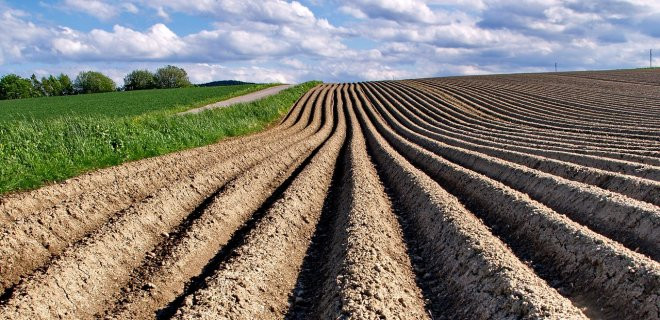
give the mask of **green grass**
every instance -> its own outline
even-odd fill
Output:
[[[155,112],[173,113],[252,92],[271,86],[273,84],[254,84],[250,85],[223,86],[217,87],[199,87],[168,89],[161,89],[77,95],[71,96],[48,97],[0,101],[0,122],[8,121],[32,119],[42,120],[58,118],[65,116],[123,117]]]
[[[247,134],[261,130],[286,113],[295,101],[319,82],[308,82],[293,87],[259,101],[182,116],[161,112],[150,113],[128,117],[106,117],[70,116],[51,118],[47,120],[32,119],[0,122],[0,193],[36,188],[50,181],[60,181],[93,169],[110,166],[133,160],[160,155],[175,151],[210,144],[223,138]]]

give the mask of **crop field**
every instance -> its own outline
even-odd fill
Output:
[[[202,88],[189,88],[139,91],[141,99],[130,98],[136,92],[123,92],[108,94],[90,94],[77,96],[55,97],[70,99],[68,105],[54,106],[66,110],[77,110],[77,105],[70,102],[79,98],[90,103],[97,100],[96,96],[114,97],[113,102],[125,100],[141,106],[142,112],[131,116],[120,116],[115,112],[109,111],[110,101],[87,107],[96,114],[70,116],[64,111],[58,117],[56,111],[40,118],[0,121],[0,194],[20,190],[32,189],[50,183],[64,180],[91,170],[213,143],[223,138],[242,135],[258,131],[275,122],[288,111],[292,104],[316,83],[307,82],[261,100],[210,111],[197,115],[178,116],[174,113],[209,103],[245,94],[266,86],[234,86],[230,89]],[[24,112],[23,116],[30,114],[29,110],[47,108],[51,98],[24,99],[38,104]],[[212,89],[216,96],[211,100],[200,100],[202,96],[194,94],[200,89]],[[166,96],[178,92],[179,98],[172,98],[157,109],[159,91]],[[17,106],[12,104],[11,110],[22,110]],[[198,101],[189,105],[177,104],[193,101]]]
[[[47,120],[65,117],[87,116],[94,117],[119,117],[134,116],[156,112],[173,113],[242,95],[268,87],[271,84],[256,84],[254,85],[244,85],[209,87],[200,87],[145,90],[64,96],[9,100],[0,100],[0,122],[23,120]]]
[[[0,319],[66,318],[140,319],[144,318],[205,319],[498,319],[541,318],[566,319],[659,319],[660,310],[660,72],[653,70],[480,76],[318,85],[301,97],[275,128],[198,148],[103,169],[50,186],[0,197]]]

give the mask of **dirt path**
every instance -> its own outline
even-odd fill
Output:
[[[201,107],[189,110],[179,113],[179,115],[189,114],[193,114],[208,110],[229,106],[240,103],[246,103],[258,100],[278,93],[294,85],[286,84],[284,85],[280,85],[268,88],[255,92],[236,97],[221,101]]]
[[[575,94],[553,75],[494,76],[319,85],[300,98],[280,124],[264,132],[203,147],[96,171],[56,185],[0,198],[0,319],[219,319],[460,319],[465,318],[660,319],[660,228],[658,144],[653,135],[660,131],[660,96],[647,85],[649,74],[627,74],[628,81],[600,81],[618,75],[594,74],[595,79],[568,76],[583,94]],[[573,106],[576,113],[566,118],[558,115]],[[630,125],[637,122],[647,125],[646,132]],[[600,90],[597,83],[606,83],[608,91]]]

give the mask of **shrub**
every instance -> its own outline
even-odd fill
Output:
[[[192,86],[189,80],[185,70],[176,66],[168,65],[157,70],[155,76],[156,83],[158,88],[176,88]]]
[[[135,70],[130,73],[124,78],[124,90],[129,91],[134,90],[138,90],[151,89],[156,88],[156,80],[154,74],[147,70]]]
[[[116,85],[113,80],[99,72],[89,71],[83,71],[85,72],[80,72],[75,81],[74,86],[75,90],[80,93],[90,93],[111,92],[116,90]]]

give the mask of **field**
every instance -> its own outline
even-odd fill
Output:
[[[202,88],[155,90],[48,98],[26,99],[28,105],[24,111],[19,105],[23,100],[10,101],[11,108],[0,105],[0,110],[22,110],[24,116],[39,109],[48,109],[33,119],[0,121],[0,194],[11,191],[31,189],[52,181],[60,181],[91,170],[216,142],[222,138],[241,135],[261,130],[281,117],[300,96],[317,83],[309,82],[258,102],[224,108],[197,115],[173,116],[177,112],[257,90],[269,85]],[[121,106],[123,100],[139,106],[130,111],[115,112],[109,108],[114,102]],[[61,98],[70,99],[68,105],[63,103],[50,105],[48,101],[55,101]],[[84,101],[83,105],[90,104],[84,112],[80,106],[72,105],[72,101]],[[77,110],[78,115],[70,116],[64,110]],[[166,104],[159,96],[161,92],[170,99]],[[103,96],[110,98],[110,102],[93,102],[103,100]],[[216,97],[211,100],[205,96],[211,93]],[[10,113],[2,115],[6,119],[11,118]]]
[[[660,72],[653,70],[483,76],[318,85],[300,98],[277,126],[256,134],[190,150],[108,168],[29,192],[13,194],[0,199],[0,319],[105,317],[111,319],[169,318],[286,319],[486,319],[550,318],[559,319],[659,319],[660,307]]]
[[[259,85],[246,85],[207,87],[200,87],[133,91],[37,98],[10,100],[0,100],[0,122],[23,120],[48,120],[57,118],[82,116],[99,117],[117,117],[136,116],[156,112],[173,113],[219,101],[224,100],[268,87],[269,83]]]

